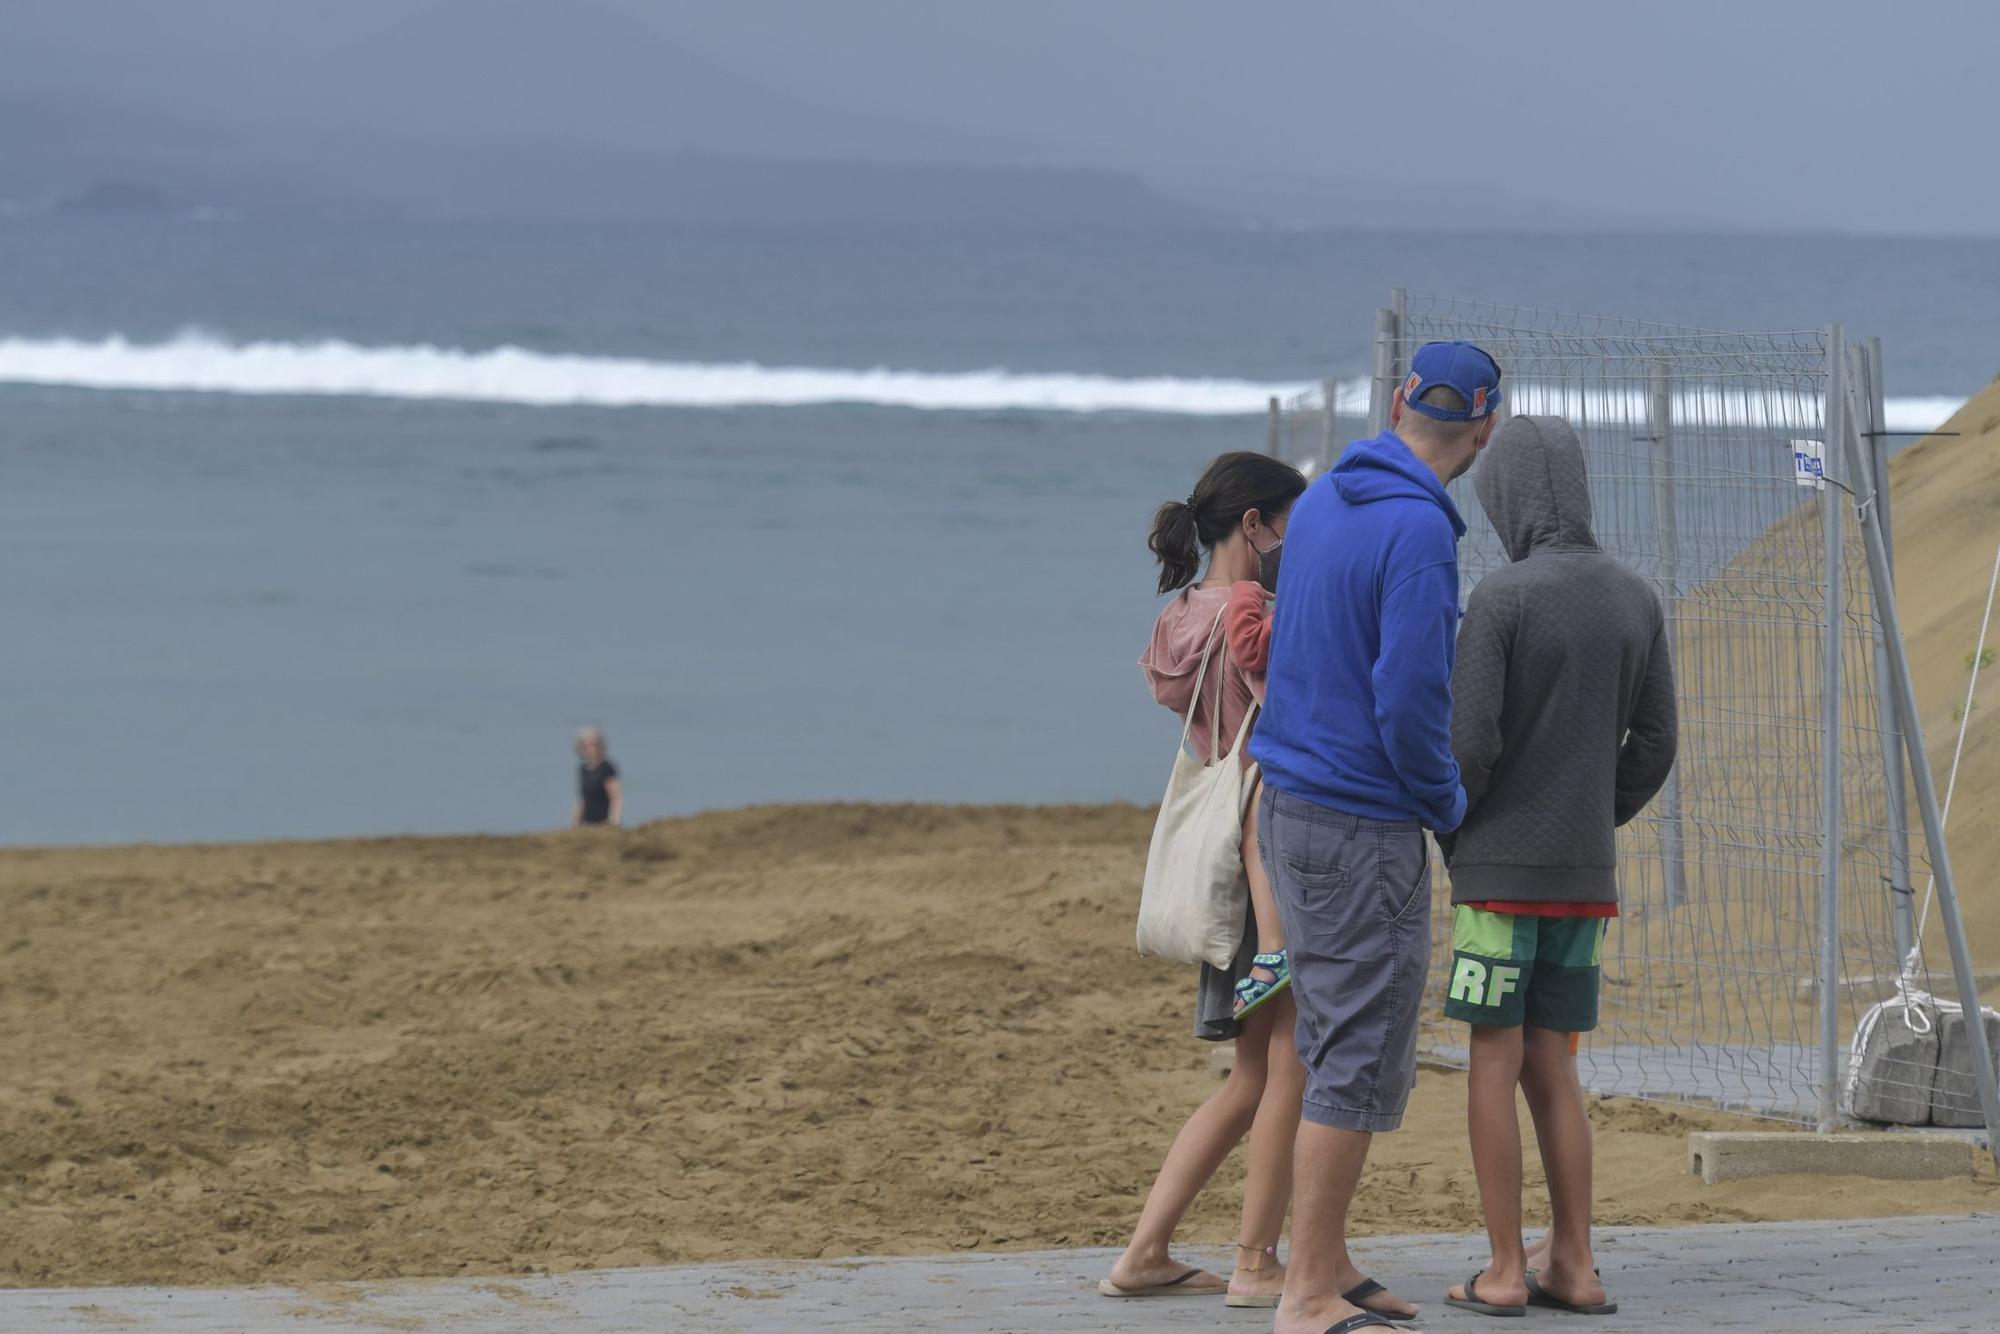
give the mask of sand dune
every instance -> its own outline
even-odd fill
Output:
[[[1968,678],[1968,655],[1973,651],[2000,533],[2000,380],[1967,403],[1936,435],[1912,445],[1893,461],[1891,492],[1899,606],[1936,780],[1942,795]],[[2000,672],[1990,667],[1981,673],[1978,706],[1973,710],[1948,833],[1975,957],[1982,964],[2000,963]],[[1929,955],[1934,969],[1945,964],[1942,935],[1933,919]],[[2000,648],[2000,630],[1989,632],[1988,648]]]

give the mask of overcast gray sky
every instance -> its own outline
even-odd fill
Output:
[[[2000,49],[2000,5],[1972,0],[1512,0],[1429,0],[1419,5],[1298,0],[1219,4],[1211,0],[1011,0],[1003,4],[868,0],[823,5],[747,0],[716,4],[623,0],[629,7],[658,15],[716,58],[754,59],[760,71],[822,99],[940,116],[1074,144],[1109,162],[1241,163],[1383,178],[1418,171],[1434,180],[1507,181],[1536,194],[1748,219],[1897,229],[1914,226],[2000,233],[2000,107],[1994,96],[1994,53]]]
[[[1366,182],[1492,187],[1625,214],[1708,217],[1745,225],[2000,235],[2000,115],[1992,96],[1992,53],[2000,48],[2000,5],[1971,0],[1693,0],[1635,5],[1602,0],[1431,0],[1421,5],[1294,0],[1005,0],[590,0],[638,17],[688,54],[798,102],[934,129],[942,152],[1171,171],[1247,169]],[[65,89],[131,105],[173,105],[198,118],[258,122],[286,112],[288,76],[250,86],[230,81],[238,71],[342,59],[432,0],[0,0],[0,77],[11,90]],[[585,0],[448,0],[451,25],[478,51],[506,46],[524,14],[585,15]],[[600,132],[565,118],[576,97],[553,96],[544,108],[551,135]],[[461,71],[436,69],[438,105],[453,104]],[[526,27],[522,60],[547,47],[546,30]],[[693,77],[661,59],[664,80]]]

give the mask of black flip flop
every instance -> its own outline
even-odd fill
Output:
[[[1469,1278],[1464,1285],[1466,1296],[1462,1298],[1447,1295],[1446,1300],[1448,1305],[1480,1314],[1495,1317],[1526,1317],[1527,1305],[1505,1305],[1486,1302],[1477,1298],[1476,1281],[1486,1272],[1482,1270]]]
[[[1358,1284],[1341,1294],[1342,1300],[1371,1313],[1392,1320],[1414,1320],[1417,1316],[1400,1316],[1366,1307],[1367,1299],[1387,1292],[1386,1287],[1373,1279],[1364,1277]]]
[[[1364,1311],[1356,1315],[1345,1318],[1328,1327],[1322,1334],[1349,1334],[1353,1331],[1370,1328],[1380,1328],[1401,1329],[1402,1327],[1389,1318],[1374,1312]]]
[[[1192,1266],[1179,1276],[1166,1282],[1133,1288],[1123,1288],[1114,1284],[1107,1277],[1098,1284],[1099,1294],[1109,1297],[1128,1299],[1185,1296],[1189,1297],[1217,1295],[1226,1292],[1226,1286],[1216,1287],[1190,1288],[1183,1286],[1207,1272],[1199,1267]]]
[[[1528,1304],[1534,1306],[1572,1314],[1587,1315],[1610,1315],[1618,1312],[1618,1304],[1614,1299],[1595,1304],[1577,1304],[1566,1301],[1547,1292],[1540,1284],[1535,1273],[1530,1273],[1527,1278]]]

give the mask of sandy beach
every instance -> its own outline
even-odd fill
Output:
[[[1207,1048],[1186,1037],[1187,974],[1132,954],[1129,921],[1150,815],[1132,807],[1022,808],[821,807],[724,812],[617,834],[0,853],[6,975],[0,999],[3,1280],[15,1285],[282,1280],[525,1272],[680,1261],[1109,1244],[1122,1237],[1172,1130],[1211,1084]],[[1642,1224],[2000,1208],[1995,1177],[1908,1187],[1863,1180],[1781,1179],[1705,1188],[1685,1174],[1684,1133],[1737,1119],[1618,1100],[1597,1103],[1602,1218]],[[1478,1226],[1457,1075],[1425,1073],[1407,1129],[1380,1142],[1356,1214],[1367,1232],[1466,1231]],[[1240,1197],[1227,1175],[1190,1217],[1189,1239],[1227,1241]]]
[[[12,1285],[239,1282],[551,1271],[664,1262],[1102,1245],[1122,1240],[1168,1138],[1212,1083],[1208,1048],[1187,1038],[1188,970],[1134,956],[1130,927],[1151,812],[1134,807],[823,806],[724,811],[615,833],[0,852],[0,1153],[0,1282]],[[1896,461],[1896,515],[1903,602],[1937,765],[1943,768],[2000,516],[2000,387],[1969,403],[1952,430]],[[1599,1218],[1633,1225],[2000,1209],[1996,1176],[1918,1185],[1814,1177],[1704,1186],[1684,1171],[1688,1130],[1752,1124],[1705,1110],[1598,1100]],[[1404,1132],[1380,1140],[1356,1207],[1360,1232],[1471,1231],[1479,1226],[1458,1075],[1426,1072]],[[1976,955],[2000,960],[2000,891],[1993,887],[2000,744],[1985,713],[1976,714],[1952,825]],[[1229,1241],[1239,1198],[1231,1167],[1189,1217],[1188,1240]]]

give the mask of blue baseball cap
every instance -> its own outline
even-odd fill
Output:
[[[1436,341],[1421,346],[1412,359],[1412,369],[1404,385],[1405,408],[1442,421],[1471,421],[1484,419],[1499,408],[1503,397],[1498,385],[1503,374],[1494,359],[1482,349],[1467,341]],[[1468,406],[1462,409],[1449,409],[1420,401],[1420,394],[1442,384],[1455,390]]]

